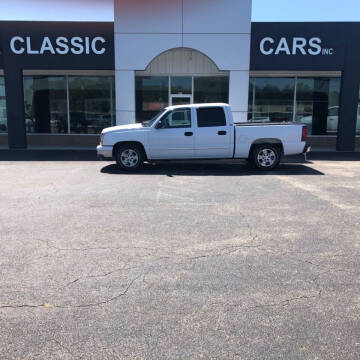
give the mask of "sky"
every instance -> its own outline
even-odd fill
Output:
[[[0,0],[0,20],[5,20],[70,21],[113,21],[113,0]],[[341,2],[332,0],[253,0],[253,6],[252,21],[360,21],[360,0],[342,0]]]

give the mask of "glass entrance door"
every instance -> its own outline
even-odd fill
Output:
[[[192,96],[190,95],[171,95],[170,100],[170,106],[183,105],[187,105],[192,103]]]
[[[186,77],[177,76],[173,76],[169,78],[169,103],[171,106],[180,105],[187,105],[193,103],[193,78],[188,76]]]

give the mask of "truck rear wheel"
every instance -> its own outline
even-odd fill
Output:
[[[281,159],[281,153],[280,149],[276,145],[268,144],[262,144],[254,147],[250,156],[250,160],[258,169],[266,171],[267,170],[272,170],[276,168],[279,164]]]
[[[135,144],[126,144],[118,146],[115,152],[115,158],[118,165],[123,169],[127,171],[134,171],[142,167],[144,160],[144,156],[143,151],[140,147]]]

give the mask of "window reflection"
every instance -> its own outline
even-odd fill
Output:
[[[296,116],[296,121],[304,123],[308,125],[309,134],[318,135],[336,134],[338,129],[339,111],[340,79],[336,78],[298,78],[297,83]]]
[[[192,77],[171,77],[171,93],[174,94],[192,94]]]
[[[167,76],[163,76],[153,77],[146,76],[144,77],[136,77],[136,118],[137,122],[141,122],[146,121],[151,119],[160,111],[164,108],[168,106],[169,96],[169,79]]]
[[[249,103],[249,112],[248,119],[252,122],[274,122],[293,121],[294,89],[295,91],[295,78],[250,78]]]
[[[172,98],[172,104],[186,104],[190,103],[192,99],[191,94],[195,103],[216,103],[221,102],[228,103],[229,97],[229,78],[226,76],[203,76],[199,77],[179,76],[172,77],[166,76],[136,76],[136,118],[139,123],[153,118],[158,112],[169,104],[169,95],[174,94],[189,95],[189,98],[176,98],[176,96]],[[171,87],[169,90],[169,81]]]
[[[359,89],[359,96],[358,100],[357,117],[356,134],[356,135],[360,135],[360,87]]]
[[[290,78],[260,78],[254,77],[250,79],[249,96],[249,113],[248,117],[249,121],[258,122],[272,122],[295,121],[304,123],[308,125],[308,133],[312,135],[321,135],[336,134],[338,129],[339,109],[341,78],[308,77]]]
[[[67,133],[68,129],[67,120],[66,87],[65,76],[25,76],[24,81],[25,121],[26,131],[29,133]]]
[[[113,76],[24,76],[24,92],[25,124],[27,133],[51,133],[56,134],[69,133],[94,134],[100,133],[102,129],[115,124],[115,88]],[[69,89],[69,98],[67,98],[67,80]],[[68,126],[70,118],[70,130]]]
[[[0,78],[0,133],[4,133],[7,132],[7,117],[6,102],[5,85],[4,78],[2,75]]]
[[[229,78],[224,76],[220,76],[216,77],[194,77],[194,103],[228,103],[229,99]]]
[[[115,124],[115,92],[114,77],[100,76],[70,76],[68,80],[69,82],[69,95],[70,123],[71,133],[92,134],[98,134],[105,128]]]

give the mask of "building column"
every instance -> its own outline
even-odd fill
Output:
[[[343,74],[341,91],[338,133],[337,144],[337,151],[354,151],[355,147],[355,140],[359,93],[359,82],[360,74],[357,74],[357,68],[346,68]]]
[[[116,80],[116,125],[124,125],[134,123],[136,122],[135,113],[135,71],[124,70],[116,70],[115,74]]]
[[[249,71],[230,71],[229,84],[229,104],[233,112],[234,122],[247,122],[248,118],[248,108],[249,86]]]
[[[27,147],[26,131],[25,124],[24,98],[23,89],[23,81],[22,70],[17,65],[13,66],[5,64],[4,69],[7,114],[8,132],[8,145],[10,149],[23,149]]]

